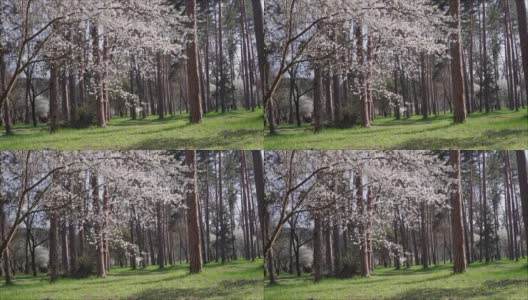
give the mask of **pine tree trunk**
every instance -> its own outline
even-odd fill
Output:
[[[190,271],[192,274],[201,272],[202,268],[202,254],[200,232],[200,224],[199,222],[200,218],[198,214],[199,210],[199,205],[196,181],[196,150],[187,150],[185,153],[185,163],[188,169],[187,174],[188,185],[186,191],[187,217],[187,223],[189,246],[188,244],[190,260]]]
[[[367,93],[365,85],[365,75],[363,71],[358,72],[358,89],[359,91],[360,105],[361,125],[364,127],[370,127],[370,122],[369,118],[368,105]],[[364,67],[363,38],[362,26],[359,22],[355,24],[354,31],[356,40],[357,54],[357,62],[359,66]]]
[[[11,279],[10,252],[9,245],[7,245],[3,254],[0,251],[0,257],[3,261],[3,271],[4,269],[3,275],[5,279],[5,286],[12,284]],[[6,240],[7,228],[7,219],[6,214],[4,208],[6,205],[5,201],[0,193],[0,232],[2,241]]]
[[[526,38],[528,35],[528,24],[527,15],[526,2],[522,0],[517,0],[516,2],[518,22],[519,34],[520,35],[521,51],[523,66],[525,83],[525,87],[528,91],[528,38]]]
[[[273,102],[269,93],[269,69],[270,69],[266,51],[264,28],[264,14],[261,0],[252,0],[255,35],[257,48],[257,54],[259,67],[261,78],[262,93],[264,96],[264,106],[266,118],[265,118],[271,134],[275,134],[276,132],[275,128],[274,107]]]
[[[425,203],[421,203],[421,252],[422,250],[421,257],[421,263],[424,269],[429,267],[429,265],[428,236],[426,226],[427,221],[426,220],[426,208]]]
[[[489,88],[488,75],[488,71],[487,73],[488,68],[487,45],[487,36],[486,13],[486,1],[482,1],[482,38],[483,64],[481,67],[483,70],[483,82],[484,88],[483,86],[484,92],[485,106],[486,112],[490,112],[489,97],[489,93],[488,86]]]
[[[53,210],[50,214],[50,222],[49,245],[49,270],[50,278],[51,282],[55,282],[58,278],[58,256],[59,258],[58,251],[58,216]]]
[[[428,92],[426,76],[426,72],[427,66],[426,64],[425,53],[421,53],[421,93],[422,101],[421,112],[424,119],[427,119],[429,115]]]
[[[321,71],[320,66],[316,64],[314,67],[314,82],[313,86],[314,90],[313,113],[313,124],[315,132],[319,132],[322,128],[322,116],[321,112],[322,106],[322,86]]]
[[[162,206],[160,202],[159,202],[155,205],[157,205],[157,215],[156,219],[157,223],[157,233],[158,249],[157,263],[159,267],[160,268],[164,268],[165,257],[164,252],[165,243],[163,231],[162,221],[162,217],[163,213],[162,210]]]
[[[187,16],[192,20],[191,25],[192,36],[190,42],[188,42],[186,52],[188,61],[187,62],[187,72],[190,107],[190,119],[191,123],[200,123],[202,119],[202,104],[200,92],[199,67],[198,60],[199,59],[197,30],[196,9],[196,0],[186,0],[186,8]]]
[[[104,106],[104,102],[103,81],[101,70],[101,58],[99,46],[99,33],[97,24],[92,24],[90,31],[92,39],[93,61],[94,65],[96,69],[94,73],[95,88],[96,102],[96,107],[97,123],[99,127],[106,127],[106,115]]]
[[[313,241],[314,245],[313,258],[314,278],[315,282],[321,281],[322,275],[322,230],[321,217],[317,215],[314,215],[314,239]]]
[[[50,70],[49,93],[49,129],[51,133],[55,132],[59,127],[58,112],[59,108],[58,81],[58,72],[56,64],[53,61],[50,65]]]
[[[521,197],[522,215],[524,223],[526,246],[528,250],[528,176],[527,172],[528,168],[525,150],[517,150],[516,154],[518,173],[520,192]]]
[[[453,23],[452,28],[456,31],[452,37],[450,53],[452,58],[451,65],[452,89],[454,112],[454,123],[463,123],[466,119],[466,110],[464,90],[464,76],[462,60],[462,47],[461,40],[460,17],[460,0],[450,0],[450,14],[456,20]]]
[[[210,152],[206,151],[206,155],[207,159],[206,158],[205,175],[205,184],[206,188],[205,199],[205,233],[206,245],[204,250],[205,254],[205,259],[204,263],[206,263],[210,261],[210,236],[209,213],[209,168],[210,162],[209,153]]]
[[[103,264],[103,268],[105,271],[105,273],[109,271],[110,267],[109,266],[109,243],[107,237],[106,229],[108,224],[110,207],[109,206],[109,198],[110,198],[107,185],[103,186],[103,219],[102,230],[103,230],[101,238],[102,238]]]
[[[219,177],[219,212],[218,210],[219,215],[218,220],[219,218],[220,228],[220,245],[221,259],[222,263],[225,263],[226,259],[225,244],[225,236],[226,230],[225,231],[224,213],[223,192],[223,188],[222,165],[222,152],[220,151],[218,152],[219,156],[219,165],[218,169]]]
[[[460,273],[465,272],[466,268],[466,258],[464,245],[465,243],[464,232],[463,215],[462,200],[460,166],[460,150],[450,150],[450,161],[454,169],[452,172],[451,178],[454,182],[451,187],[450,198],[451,196],[451,223],[453,242],[454,264],[454,273]]]
[[[101,225],[100,218],[101,218],[100,213],[99,187],[98,184],[98,175],[94,172],[91,176],[91,181],[93,204],[93,212],[95,219],[94,223],[95,243],[96,253],[95,251],[96,269],[96,273],[98,277],[106,277],[106,274],[104,266],[103,238],[102,230],[104,230]]]
[[[369,277],[369,266],[367,248],[367,244],[365,230],[365,225],[361,219],[358,226],[359,237],[360,259],[360,271],[362,276]],[[362,176],[361,172],[358,172],[355,177],[356,191],[357,203],[357,207],[359,216],[363,217],[365,216],[363,190],[363,185]]]
[[[331,221],[327,220],[324,225],[325,250],[326,268],[328,272],[328,274],[333,274],[334,270],[333,244],[332,242]]]
[[[68,275],[70,271],[69,264],[70,257],[69,259],[68,243],[67,226],[67,221],[63,219],[63,220],[60,221],[60,227],[61,249],[61,255],[62,263],[61,261],[62,269],[62,274]]]

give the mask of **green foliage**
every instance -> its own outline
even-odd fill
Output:
[[[73,300],[80,299],[217,299],[263,299],[262,260],[251,262],[240,260],[225,264],[217,263],[210,263],[205,266],[201,274],[190,275],[188,264],[168,266],[161,270],[155,266],[150,266],[145,269],[132,270],[128,268],[112,268],[107,278],[97,278],[93,276],[83,279],[61,278],[56,283],[50,284],[46,278],[46,274],[39,274],[38,278],[28,275],[17,275],[12,286],[4,286],[4,280],[0,276],[0,299],[22,300],[39,299]]]
[[[278,128],[278,135],[265,135],[264,148],[269,150],[280,149],[313,149],[317,150],[336,149],[366,150],[373,149],[377,150],[390,149],[429,149],[433,150],[444,149],[493,149],[497,150],[528,149],[528,115],[525,109],[515,112],[505,110],[488,113],[474,113],[470,114],[466,123],[454,125],[452,119],[452,114],[433,116],[424,121],[421,116],[413,116],[408,119],[395,120],[395,118],[377,118],[371,128],[362,128],[358,126],[349,129],[327,128],[316,134],[307,129],[307,125],[300,127],[293,125],[286,125]]]
[[[77,118],[73,125],[74,127],[78,129],[87,128],[95,124],[96,115],[95,114],[93,110],[94,109],[88,109],[85,107],[79,107]]]
[[[38,150],[46,149],[59,150],[140,149],[144,150],[155,149],[198,149],[202,150],[217,149],[261,149],[263,142],[263,114],[261,109],[251,113],[245,110],[238,110],[223,114],[214,112],[206,114],[201,124],[189,125],[188,114],[170,116],[160,121],[157,116],[150,116],[145,119],[131,120],[125,117],[117,117],[112,119],[107,128],[92,127],[84,129],[63,128],[50,135],[45,124],[35,128],[29,125],[18,124],[14,128],[14,136],[3,136],[4,129],[0,128],[0,149],[11,150],[21,150],[25,149]]]
[[[75,272],[75,277],[80,278],[86,278],[95,274],[95,261],[88,257],[84,257],[84,256],[79,258],[77,264],[78,262],[77,268]]]
[[[503,260],[489,264],[481,263],[473,263],[469,265],[466,273],[454,275],[451,264],[433,266],[425,271],[419,266],[414,266],[409,269],[396,270],[392,268],[376,268],[370,278],[364,278],[357,276],[349,279],[325,278],[319,283],[313,283],[313,277],[306,274],[300,277],[286,274],[281,275],[276,285],[265,284],[265,299],[358,299],[525,299],[528,294],[528,266],[525,260],[517,262]]]

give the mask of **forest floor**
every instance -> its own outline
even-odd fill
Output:
[[[166,299],[222,299],[226,298],[237,299],[263,299],[263,273],[262,260],[251,262],[243,260],[223,264],[219,263],[208,263],[200,274],[190,275],[188,269],[188,264],[170,266],[160,270],[157,266],[150,266],[145,269],[132,270],[128,268],[113,268],[106,279],[93,277],[81,279],[62,278],[50,285],[49,278],[44,274],[39,274],[37,278],[30,275],[17,275],[13,285],[6,288],[3,281],[0,284],[0,299],[20,300],[35,299],[71,300],[78,299],[127,299],[131,300]]]
[[[292,125],[279,126],[277,135],[266,135],[264,141],[264,149],[312,149],[321,150],[344,149],[359,150],[380,149],[427,149],[431,150],[448,149],[492,149],[497,150],[510,149],[528,149],[528,112],[524,109],[517,112],[506,110],[487,113],[474,113],[470,114],[466,123],[454,125],[452,114],[432,116],[425,120],[420,116],[413,116],[408,119],[395,120],[394,118],[377,118],[371,128],[354,127],[349,129],[327,128],[316,134],[309,128],[310,124],[299,127]]]
[[[409,269],[396,270],[392,268],[376,268],[370,278],[363,278],[359,277],[348,279],[325,278],[316,285],[313,281],[313,277],[306,274],[300,277],[287,274],[280,276],[277,285],[265,285],[265,299],[409,299],[526,299],[528,292],[528,267],[526,259],[519,262],[504,260],[487,264],[478,262],[470,264],[466,273],[454,275],[452,271],[452,264],[438,265],[425,270],[418,266],[414,266]]]
[[[156,116],[150,116],[145,119],[113,118],[107,128],[93,128],[81,129],[63,128],[53,134],[49,134],[47,124],[42,124],[37,127],[21,124],[14,126],[14,135],[10,136],[3,135],[3,127],[0,136],[0,149],[9,150],[40,150],[44,149],[61,150],[100,150],[135,149],[149,150],[170,149],[198,149],[202,150],[217,149],[226,149],[249,150],[262,149],[263,141],[263,110],[259,109],[254,112],[249,112],[245,110],[232,111],[224,114],[211,112],[205,115],[201,124],[191,125],[188,120],[188,114],[170,116],[161,120]]]

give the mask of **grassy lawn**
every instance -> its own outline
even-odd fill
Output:
[[[64,128],[53,134],[49,134],[47,126],[43,124],[36,128],[26,125],[15,125],[13,136],[6,136],[2,133],[0,137],[0,149],[7,150],[23,150],[27,149],[36,150],[46,149],[63,150],[136,149],[261,149],[263,144],[263,111],[248,112],[244,110],[222,113],[207,113],[201,124],[191,125],[188,121],[188,115],[176,115],[160,120],[155,116],[150,116],[145,119],[131,120],[127,118],[113,118],[107,128],[98,128],[78,129]]]
[[[290,125],[279,127],[277,136],[266,135],[264,142],[265,149],[325,149],[329,150],[340,149],[366,150],[371,149],[488,149],[500,150],[528,149],[528,114],[526,110],[515,112],[503,110],[498,112],[484,113],[474,113],[470,115],[466,123],[454,125],[452,121],[452,114],[441,115],[431,117],[427,120],[423,120],[421,116],[414,116],[409,119],[396,120],[392,118],[377,118],[371,128],[364,128],[356,127],[347,129],[328,128],[315,135],[308,126],[300,127]]]
[[[68,279],[64,278],[53,284],[49,283],[47,278],[42,274],[35,278],[27,275],[17,275],[14,285],[5,288],[3,280],[0,286],[0,299],[12,300],[21,299],[65,299],[69,300],[78,299],[202,299],[263,299],[263,277],[262,260],[250,262],[240,260],[223,265],[219,263],[211,263],[206,266],[201,274],[189,275],[187,264],[171,266],[160,271],[155,265],[142,270],[133,271],[128,268],[113,268],[107,278]]]
[[[526,299],[528,294],[528,266],[525,260],[517,263],[503,260],[495,263],[472,263],[465,274],[453,275],[452,270],[452,265],[439,265],[423,271],[418,265],[410,269],[397,271],[391,268],[376,269],[371,278],[363,278],[341,279],[327,278],[316,284],[313,283],[313,278],[306,275],[301,277],[291,276],[281,276],[278,284],[271,286],[267,284],[265,288],[265,299],[471,299]]]

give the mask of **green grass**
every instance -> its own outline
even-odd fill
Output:
[[[469,266],[466,273],[454,275],[451,264],[440,265],[424,270],[417,266],[402,270],[395,270],[391,268],[377,268],[371,278],[362,278],[358,277],[349,279],[326,278],[317,284],[313,282],[313,277],[306,275],[299,277],[288,275],[279,277],[279,283],[275,285],[265,284],[265,299],[378,299],[526,299],[528,295],[528,266],[525,260],[516,263],[504,260],[486,265],[485,263],[474,263]]]
[[[250,262],[240,260],[223,265],[219,263],[211,263],[206,265],[201,274],[189,275],[187,264],[171,266],[161,270],[154,266],[150,266],[143,270],[131,270],[127,268],[113,268],[107,278],[96,278],[78,279],[62,278],[51,285],[43,273],[36,278],[27,275],[17,276],[12,286],[5,287],[4,282],[0,283],[0,299],[20,300],[37,299],[65,299],[69,300],[80,299],[202,299],[263,299],[263,275],[262,260]]]
[[[176,115],[159,120],[157,116],[150,116],[145,119],[131,120],[127,118],[113,118],[107,128],[96,128],[80,129],[64,128],[53,134],[49,134],[47,126],[43,124],[35,128],[28,125],[15,125],[13,136],[0,135],[0,149],[7,150],[39,150],[44,149],[65,150],[149,149],[261,149],[263,144],[263,114],[262,110],[251,112],[241,110],[224,113],[207,113],[201,124],[191,125],[188,121],[188,115]]]
[[[266,135],[264,141],[264,149],[324,149],[328,150],[339,149],[349,149],[360,150],[377,149],[492,149],[496,150],[507,149],[528,149],[528,114],[526,110],[515,112],[504,110],[490,113],[474,113],[469,116],[466,123],[455,125],[452,120],[452,114],[433,116],[424,121],[421,116],[414,116],[409,119],[377,118],[371,128],[364,128],[356,127],[348,129],[328,128],[316,134],[307,125],[300,127],[289,125],[278,127],[278,135]]]

